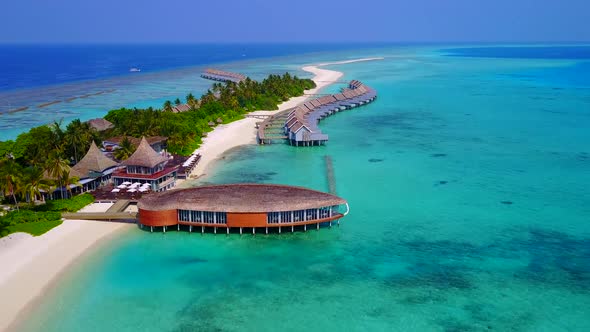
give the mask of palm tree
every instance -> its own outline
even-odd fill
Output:
[[[79,119],[75,119],[67,126],[64,138],[69,147],[73,148],[74,154],[74,159],[77,164],[79,158],[78,151],[87,149],[89,144],[92,137],[89,125],[86,123],[82,123]]]
[[[172,111],[172,102],[169,100],[167,100],[164,104],[164,111]]]
[[[53,125],[52,126],[52,131],[53,135],[52,140],[53,140],[52,145],[56,148],[61,148],[61,147],[65,133],[62,127],[62,121],[61,119],[58,121],[54,121]]]
[[[124,160],[128,158],[134,153],[136,148],[135,147],[127,137],[125,137],[121,142],[118,149],[115,150],[114,155],[118,160]]]
[[[174,102],[174,104],[178,106],[179,105],[182,103],[180,99],[178,98],[176,98]]]
[[[75,177],[70,177],[69,172],[70,171],[62,173],[61,181],[66,189],[68,193],[68,197],[71,197],[72,195],[71,189],[71,185],[75,184],[78,185],[79,183],[79,178],[74,176]]]
[[[193,106],[195,102],[195,98],[193,94],[191,93],[189,93],[186,97],[187,104],[190,104],[188,105]]]
[[[16,195],[20,188],[19,187],[21,183],[22,174],[22,170],[21,166],[12,159],[4,160],[0,166],[0,188],[5,195],[11,195],[15,203],[17,210],[19,209],[17,200]]]
[[[61,157],[58,151],[53,151],[49,156],[48,160],[45,166],[45,169],[50,177],[52,177],[56,182],[60,189],[61,198],[63,199],[63,192],[62,188],[64,185],[63,181],[64,179],[64,174],[69,175],[70,169],[69,161]]]
[[[41,190],[46,191],[50,189],[49,181],[44,178],[44,172],[41,168],[34,166],[25,169],[23,174],[21,192],[33,205],[38,196],[43,197],[41,194]]]

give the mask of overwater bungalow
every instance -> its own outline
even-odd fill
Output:
[[[311,100],[291,110],[285,122],[284,132],[290,145],[299,146],[308,146],[321,145],[328,141],[328,135],[322,133],[316,124],[324,118],[342,110],[349,109],[372,102],[376,97],[376,91],[357,80],[353,80],[349,84],[347,88],[343,89],[341,93],[332,95],[325,96]],[[264,143],[264,138],[260,136],[263,130],[259,130],[259,142]]]
[[[121,164],[124,168],[120,169],[113,173],[113,181],[115,186],[119,186],[126,182],[138,183],[142,184],[146,183],[150,185],[150,190],[156,192],[168,190],[175,187],[179,165],[169,164],[169,159],[155,151],[150,145],[146,139],[142,138],[139,145],[136,150],[128,159],[124,160]]]
[[[258,228],[268,233],[269,228],[274,228],[280,233],[283,229],[293,231],[297,229],[307,230],[307,226],[319,228],[321,224],[330,226],[348,213],[348,205],[346,200],[334,195],[305,188],[281,185],[257,184],[227,184],[172,190],[143,197],[138,203],[139,215],[138,223],[143,226],[148,226],[152,231],[154,227],[162,227],[164,232],[168,226],[175,226],[179,231],[182,227],[188,231],[212,229],[216,234],[219,229],[224,229],[228,234],[233,227],[241,232],[248,227],[254,234]],[[340,208],[346,208],[343,213]]]

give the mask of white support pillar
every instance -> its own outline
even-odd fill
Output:
[[[294,231],[294,227],[292,224],[291,229],[292,234]]]
[[[192,232],[192,225],[189,225],[189,233]]]
[[[279,235],[281,232],[281,226],[279,226]]]
[[[252,230],[252,234],[255,235],[255,227],[253,227]]]
[[[243,228],[242,227],[238,228],[240,229],[240,234],[241,236],[243,232]]]
[[[217,234],[217,227],[214,227],[214,234]]]
[[[306,226],[308,225],[304,224],[304,231],[306,231]]]
[[[317,230],[319,230],[320,226],[320,225],[319,221],[316,225],[317,226]]]
[[[226,227],[226,234],[229,235],[230,229],[229,227]]]
[[[150,226],[150,232],[153,232],[153,226]]]
[[[202,235],[204,232],[204,226],[201,227]]]
[[[167,232],[166,231],[166,226],[163,226],[163,233]]]
[[[177,230],[180,231],[180,224],[177,224]]]
[[[266,227],[265,230],[266,234],[268,234],[268,227]]]

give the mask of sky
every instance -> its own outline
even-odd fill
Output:
[[[0,43],[187,43],[210,42],[226,43],[241,42],[436,42],[551,42],[590,41],[590,0],[331,0],[164,0],[0,0]]]

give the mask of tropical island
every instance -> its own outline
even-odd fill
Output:
[[[91,121],[85,123],[77,119],[64,126],[59,122],[34,128],[12,140],[0,142],[0,190],[3,202],[14,210],[0,217],[0,236],[23,230],[37,236],[58,225],[61,219],[59,212],[80,209],[79,199],[73,193],[84,175],[71,171],[83,158],[94,142],[99,146],[106,140],[115,137],[123,137],[111,157],[119,162],[125,160],[135,152],[136,146],[131,141],[142,137],[165,136],[167,152],[172,155],[189,156],[202,142],[202,138],[216,126],[241,119],[249,112],[260,110],[276,110],[279,104],[293,97],[303,96],[305,90],[317,87],[312,79],[302,79],[285,72],[285,75],[270,75],[260,82],[247,78],[214,83],[210,89],[197,100],[192,94],[187,94],[184,105],[178,98],[173,102],[167,101],[161,109],[113,109],[102,120],[108,124],[100,127]],[[67,201],[73,200],[72,205],[65,203],[59,208],[40,208],[40,206],[55,206],[44,202],[51,198]],[[84,202],[91,203],[86,194]]]

